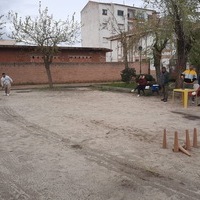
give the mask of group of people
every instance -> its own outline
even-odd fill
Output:
[[[187,88],[192,89],[194,88],[194,83],[198,81],[198,84],[195,84],[198,86],[195,91],[191,93],[192,95],[192,101],[194,102],[195,97],[198,95],[200,95],[200,76],[198,77],[193,65],[190,65],[188,70],[187,68],[181,75],[181,77],[183,81],[183,88]],[[160,75],[160,81],[159,85],[162,91],[163,98],[160,100],[166,103],[168,99],[169,83],[169,72],[167,72],[166,67],[162,67]],[[2,89],[4,89],[6,97],[10,95],[11,83],[13,82],[12,78],[4,73],[2,73],[1,83]],[[140,75],[137,81],[137,86],[132,92],[137,90],[138,92],[138,97],[140,96],[141,92],[145,93],[145,87],[147,87],[148,82],[145,76],[146,75]]]
[[[181,77],[183,81],[183,88],[187,88],[192,89],[194,88],[194,84],[197,86],[195,91],[191,93],[192,98],[192,102],[194,102],[195,97],[198,95],[200,95],[200,76],[198,77],[193,65],[190,65],[188,70],[187,68],[181,75]],[[159,85],[162,91],[162,97],[161,101],[166,102],[167,102],[168,98],[169,86],[169,72],[167,72],[166,67],[162,67],[160,75]],[[144,94],[145,87],[147,86],[147,81],[144,75],[140,75],[138,80],[137,83],[138,84],[134,91],[137,90],[138,90],[138,95],[139,97],[142,90],[143,94]]]
[[[189,89],[193,89],[197,90],[188,94],[191,96],[192,96],[192,103],[194,103],[195,99],[196,96],[200,96],[200,74],[198,77],[193,65],[190,65],[189,69],[186,69],[181,75],[181,76],[183,80],[183,88]],[[199,107],[200,105],[200,104],[198,105]]]
[[[169,77],[169,73],[167,72],[165,67],[162,67],[162,70],[160,76],[160,84],[159,84],[162,90],[163,94],[163,98],[161,100],[165,102],[167,102],[168,96],[168,87]],[[145,93],[145,88],[148,87],[148,82],[145,76],[146,75],[140,75],[137,81],[137,87],[133,90],[131,91],[133,92],[137,90],[138,94],[137,96],[139,97],[141,94],[142,91],[144,95]],[[149,86],[150,88],[150,85]]]

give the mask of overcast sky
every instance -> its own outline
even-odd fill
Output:
[[[65,20],[69,16],[71,17],[75,11],[75,16],[78,21],[80,21],[80,13],[83,8],[87,4],[88,0],[41,0],[42,4],[42,9],[46,8],[47,6],[49,10],[48,14],[53,14],[54,18],[59,19]],[[4,14],[5,16],[11,10],[18,13],[21,16],[25,16],[29,15],[33,16],[38,14],[39,2],[39,0],[0,0],[0,15]],[[142,7],[143,5],[142,0],[95,0],[98,2],[112,3],[116,3],[128,5],[133,5],[137,7]]]
[[[44,10],[47,6],[48,8],[48,13],[49,15],[53,14],[54,19],[57,20],[66,20],[69,16],[69,20],[74,13],[75,13],[75,18],[78,22],[82,21],[80,19],[80,13],[81,11],[88,2],[90,0],[4,0],[0,0],[0,15],[2,15],[7,16],[8,12],[12,11],[16,13],[21,17],[30,16],[34,18],[34,17],[38,16],[39,2],[40,1],[41,1],[42,6],[42,10]],[[94,0],[92,1],[107,3],[114,3],[123,4],[131,6],[139,7],[143,7],[143,1],[141,0]],[[7,21],[6,26],[4,32],[7,33],[2,36],[3,39],[8,39],[7,35],[10,31],[11,29],[8,22]]]

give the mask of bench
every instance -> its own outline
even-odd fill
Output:
[[[157,84],[152,84],[154,85],[149,86],[151,85],[147,85],[145,88],[145,90],[148,90],[152,92],[153,95],[155,92],[159,95],[160,86]]]
[[[158,84],[154,84],[152,85],[146,85],[145,87],[145,91],[151,91],[152,94],[156,93],[155,92],[159,95],[160,86]],[[132,90],[130,91],[133,92],[136,90],[134,89]]]

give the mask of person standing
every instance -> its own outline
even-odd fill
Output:
[[[10,94],[11,86],[11,84],[13,81],[9,76],[4,73],[2,73],[1,83],[2,89],[4,89],[6,97],[7,96],[11,95]]]
[[[166,69],[166,67],[162,67],[161,73],[160,76],[160,84],[162,92],[163,98],[162,97],[161,101],[166,102],[167,102],[168,98],[169,82],[169,74]]]

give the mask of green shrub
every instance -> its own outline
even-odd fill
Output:
[[[147,81],[151,82],[155,82],[155,79],[152,75],[148,74],[144,74],[147,80]]]
[[[121,80],[126,83],[131,83],[129,82],[133,79],[132,78],[136,76],[136,72],[135,68],[125,68],[125,69],[121,71]]]

